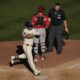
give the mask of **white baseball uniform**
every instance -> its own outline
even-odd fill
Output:
[[[29,34],[34,34],[34,35],[39,33],[36,33],[36,30],[35,29],[29,30],[26,28],[23,30],[22,36],[23,34],[24,40],[23,49],[25,53],[25,55],[23,53],[22,56],[19,57],[24,58],[25,58],[25,56],[26,54],[26,56],[28,60],[28,62],[34,73],[37,73],[38,70],[37,70],[33,61],[32,51],[33,39],[33,38],[28,39],[27,37],[26,39],[26,35]]]

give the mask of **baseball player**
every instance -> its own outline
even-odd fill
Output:
[[[37,69],[36,68],[34,63],[33,60],[32,52],[33,40],[34,35],[38,35],[38,33],[36,33],[36,31],[33,27],[31,22],[29,21],[25,23],[26,28],[24,29],[22,34],[24,38],[24,40],[23,49],[25,53],[22,54],[18,56],[11,56],[11,63],[14,64],[15,60],[18,59],[23,59],[27,58],[28,60],[28,62],[30,66],[34,73],[35,76],[36,74],[36,76],[40,74],[41,71]]]
[[[49,24],[49,18],[48,17],[43,14],[45,13],[43,13],[45,9],[44,6],[40,5],[38,8],[38,12],[35,16],[34,14],[32,18],[32,23],[34,26],[34,27],[36,30],[40,35],[39,36],[35,36],[34,39],[35,48],[34,46],[35,57],[34,60],[36,62],[38,62],[39,54],[38,53],[38,49],[40,43],[41,51],[42,54],[41,55],[41,60],[45,60],[45,54],[44,56],[45,50],[45,44],[46,32],[46,28],[48,28]]]

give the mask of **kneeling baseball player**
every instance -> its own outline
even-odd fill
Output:
[[[27,58],[29,64],[31,68],[32,69],[35,76],[39,75],[41,71],[36,68],[34,63],[33,60],[32,52],[33,40],[34,35],[39,35],[33,27],[31,22],[29,21],[25,23],[25,30],[24,28],[22,35],[23,33],[24,41],[23,47],[24,53],[18,56],[11,56],[11,64],[14,64],[15,60],[18,59],[23,59]]]

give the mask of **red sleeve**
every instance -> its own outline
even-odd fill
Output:
[[[46,26],[46,28],[49,28],[50,22],[49,23],[49,18],[46,16],[44,19],[44,23]]]
[[[36,21],[36,16],[34,16],[32,17],[32,21],[33,27],[35,25]]]

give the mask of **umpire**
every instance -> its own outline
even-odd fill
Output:
[[[56,38],[57,42],[57,54],[60,54],[62,51],[62,34],[63,30],[66,32],[68,32],[67,22],[65,13],[64,12],[61,8],[61,4],[58,2],[56,2],[54,6],[50,11],[48,15],[49,16],[51,21],[51,25],[49,30],[48,43],[49,41],[48,45],[49,43],[48,48],[48,52],[54,51],[53,50],[54,39]],[[64,27],[63,28],[63,26],[64,26]]]

